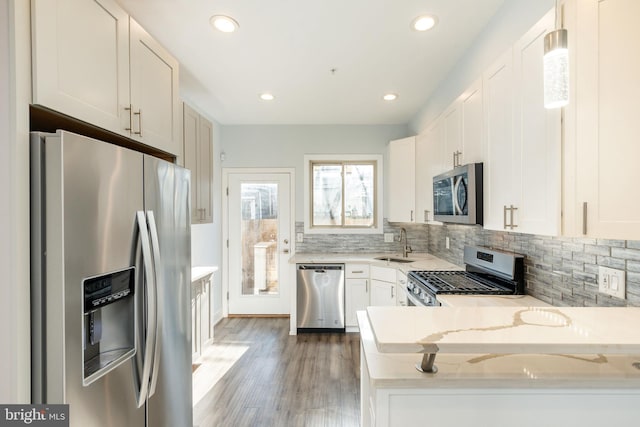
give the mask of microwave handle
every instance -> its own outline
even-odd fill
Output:
[[[457,180],[453,179],[455,180],[453,192],[452,199],[454,206],[454,215],[457,215],[462,214],[462,210],[458,202],[457,193],[462,181],[461,179]]]

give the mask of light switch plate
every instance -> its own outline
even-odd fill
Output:
[[[384,233],[384,242],[389,243],[395,242],[394,241],[394,234],[392,233]]]
[[[304,234],[300,232],[298,233],[296,233],[296,242],[298,243],[302,243],[304,240]]]
[[[600,266],[598,276],[599,292],[613,296],[622,299],[626,299],[626,280],[625,271]]]

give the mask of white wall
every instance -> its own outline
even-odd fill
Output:
[[[225,153],[225,159],[221,167],[282,167],[295,168],[296,172],[296,221],[302,221],[304,217],[304,163],[303,158],[304,154],[385,154],[387,145],[390,140],[406,137],[409,131],[405,125],[251,125],[243,126],[222,126],[222,141],[221,148]]]
[[[0,270],[3,274],[0,283],[0,374],[0,403],[30,403],[30,380],[29,241],[29,196],[28,105],[30,98],[30,47],[29,2],[25,0],[12,0],[0,2],[0,201]]]
[[[506,0],[504,5],[481,33],[474,44],[467,50],[460,60],[434,92],[429,100],[410,122],[409,126],[413,134],[419,134],[474,81],[479,77],[488,66],[516,41],[548,11],[555,5],[554,0]]]

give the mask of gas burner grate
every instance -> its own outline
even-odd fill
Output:
[[[490,294],[497,295],[512,294],[514,291],[493,282],[477,275],[463,271],[413,271],[408,274],[415,278],[434,293],[439,294]]]

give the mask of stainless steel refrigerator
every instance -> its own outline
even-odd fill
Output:
[[[33,133],[31,138],[32,310],[32,403],[68,403],[71,427],[187,427],[192,425],[190,294],[190,172],[175,165],[128,149],[63,131],[52,134]]]

